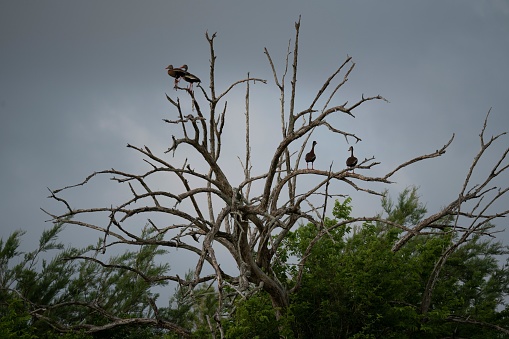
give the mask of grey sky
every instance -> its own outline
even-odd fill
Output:
[[[354,101],[363,95],[383,95],[390,103],[367,103],[354,119],[342,117],[341,128],[355,133],[364,140],[355,147],[358,158],[375,156],[382,164],[373,170],[381,174],[413,156],[437,150],[456,132],[456,139],[445,156],[409,168],[396,176],[392,193],[412,184],[420,185],[422,198],[431,210],[449,202],[458,193],[468,165],[479,148],[478,136],[486,112],[492,107],[487,135],[509,130],[508,94],[509,90],[509,1],[325,1],[320,3],[308,1],[82,1],[4,1],[0,2],[0,174],[2,226],[0,236],[4,237],[16,229],[27,229],[26,243],[34,246],[42,230],[49,227],[41,207],[54,212],[61,207],[49,199],[46,187],[57,188],[80,182],[93,171],[111,168],[134,171],[143,167],[142,158],[124,145],[148,145],[154,151],[164,151],[177,130],[162,122],[163,118],[173,119],[176,115],[165,99],[165,91],[173,96],[172,81],[163,69],[170,63],[177,65],[185,64],[207,84],[209,57],[205,31],[218,33],[216,44],[218,83],[223,88],[247,74],[269,80],[269,84],[253,86],[252,106],[254,150],[262,163],[255,163],[255,170],[264,170],[263,155],[280,140],[267,131],[279,131],[277,96],[266,94],[275,90],[263,48],[268,47],[277,66],[283,66],[288,41],[294,38],[294,23],[302,14],[297,106],[306,107],[326,78],[350,55],[357,64],[340,99]],[[318,157],[315,167],[327,169],[331,162],[342,165],[348,155],[346,142],[325,132],[316,135]],[[104,190],[99,182],[79,192],[83,204],[107,202],[119,192]],[[232,92],[232,120],[242,121],[243,91]],[[362,200],[362,210],[378,211],[378,199]],[[232,127],[231,154],[242,156],[243,148],[235,148],[235,131]],[[71,242],[82,237],[81,230],[73,230],[66,239]],[[495,149],[499,153],[508,146],[506,137]],[[240,172],[236,156],[228,160]],[[509,241],[504,232],[499,238]]]

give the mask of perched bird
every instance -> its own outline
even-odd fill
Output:
[[[312,169],[314,169],[314,165],[313,164],[316,159],[316,155],[314,152],[314,148],[317,143],[316,141],[313,141],[311,151],[305,155],[305,159],[307,167],[308,170],[309,168],[309,163],[311,163],[312,167]]]
[[[351,151],[351,156],[347,158],[346,163],[347,167],[352,168],[357,165],[358,161],[358,159],[354,156],[353,151],[353,146],[349,146],[351,147],[347,150],[350,151]]]
[[[196,76],[188,72],[187,71],[188,68],[187,65],[182,66],[182,67],[185,71],[185,72],[182,76],[183,79],[190,84],[188,88],[191,92],[192,90],[193,83],[200,82],[202,81]]]
[[[175,78],[174,87],[175,88],[177,87],[179,79],[187,73],[187,70],[188,66],[186,65],[184,65],[178,68],[174,68],[173,65],[170,65],[165,68],[168,70],[168,75],[174,78]]]

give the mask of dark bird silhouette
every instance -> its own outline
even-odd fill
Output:
[[[168,75],[174,78],[175,78],[174,87],[175,88],[177,87],[179,80],[179,79],[187,73],[187,70],[188,66],[186,65],[184,65],[178,68],[174,68],[173,65],[170,65],[165,68],[168,70]]]
[[[351,156],[347,158],[346,163],[347,167],[352,168],[357,165],[358,161],[358,159],[354,156],[353,151],[353,146],[349,146],[351,147],[347,150],[350,151],[351,151]]]
[[[308,170],[309,168],[309,163],[311,163],[312,167],[312,169],[314,169],[314,165],[313,164],[316,159],[316,155],[314,152],[314,148],[317,143],[316,141],[313,141],[311,151],[305,155],[305,159],[307,167]]]
[[[188,88],[191,92],[192,90],[193,83],[200,82],[202,81],[196,76],[188,72],[187,71],[188,68],[187,65],[183,65],[182,67],[185,71],[185,72],[182,76],[182,77],[185,81],[189,83],[189,86]]]

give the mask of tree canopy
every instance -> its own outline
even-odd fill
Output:
[[[433,302],[424,314],[422,308],[429,279],[444,251],[458,236],[450,232],[439,235],[425,235],[414,238],[399,251],[393,253],[392,246],[402,236],[403,230],[378,222],[366,222],[361,225],[332,228],[309,253],[301,287],[292,299],[291,314],[297,337],[331,338],[344,337],[402,337],[413,338],[460,337],[479,338],[498,337],[500,333],[494,324],[506,324],[505,311],[499,312],[506,304],[504,299],[508,290],[508,273],[503,262],[507,258],[508,247],[476,235],[457,249],[446,262],[434,288]],[[426,209],[418,199],[416,187],[402,191],[395,205],[387,196],[381,200],[387,219],[412,224],[418,223],[426,213]],[[308,223],[289,235],[282,250],[285,256],[292,255],[299,259],[304,256],[309,245],[320,231],[315,225]],[[343,203],[336,202],[333,212],[335,219],[327,219],[325,224],[331,226],[350,218],[351,202],[348,197]],[[292,272],[288,279],[295,280],[297,272],[290,265],[282,272]]]

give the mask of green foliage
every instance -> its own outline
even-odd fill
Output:
[[[0,276],[2,300],[7,300],[0,307],[1,314],[15,314],[18,320],[28,316],[23,333],[47,338],[57,334],[46,320],[29,316],[34,309],[40,309],[39,305],[54,305],[64,303],[59,307],[53,308],[45,307],[41,315],[50,322],[66,325],[70,328],[83,322],[97,325],[106,324],[110,320],[78,303],[95,303],[112,315],[120,318],[139,317],[151,317],[150,300],[156,300],[158,295],[150,291],[152,286],[167,284],[163,281],[150,284],[127,266],[148,277],[163,275],[170,267],[166,264],[156,264],[156,257],[167,253],[154,245],[139,246],[138,251],[127,251],[122,254],[109,257],[105,267],[91,257],[86,256],[87,252],[97,253],[94,248],[101,249],[102,243],[84,249],[66,248],[56,240],[63,228],[61,223],[42,233],[38,248],[28,253],[22,253],[18,250],[23,232],[17,231],[10,235],[6,241],[0,240]],[[105,337],[112,338],[116,336],[123,338],[154,337],[155,333],[152,329],[134,328],[129,328],[104,331]],[[20,295],[25,300],[23,309],[11,307],[15,295]],[[43,259],[41,254],[52,250],[59,251],[51,260]],[[59,338],[84,336],[82,334],[70,332],[64,335],[58,334]],[[153,237],[146,227],[142,237]],[[22,261],[16,264],[10,264],[13,260],[22,257]],[[84,258],[80,260],[72,258]]]
[[[29,322],[31,317],[23,304],[22,300],[11,295],[10,298],[6,298],[8,294],[3,294],[3,301],[0,307],[0,338],[4,338],[8,339],[13,338],[18,338],[27,339],[38,338],[35,335],[30,333],[30,329]]]
[[[499,265],[499,258],[508,254],[508,249],[500,244],[476,235],[457,249],[448,259],[436,283],[431,308],[426,314],[421,314],[420,307],[427,282],[436,263],[453,239],[448,229],[438,234],[416,237],[395,254],[391,249],[402,231],[378,222],[350,225],[351,201],[349,197],[342,202],[336,201],[333,211],[334,219],[324,220],[328,231],[323,233],[320,226],[310,224],[302,225],[288,235],[278,253],[278,260],[275,271],[280,279],[286,281],[288,287],[296,283],[298,267],[293,263],[306,259],[300,287],[291,297],[290,306],[285,320],[291,322],[291,326],[284,326],[269,316],[272,307],[267,297],[260,295],[239,304],[229,326],[231,337],[257,337],[261,332],[277,337],[276,332],[291,327],[296,338],[416,338],[457,337],[480,338],[500,337],[500,332],[489,327],[449,321],[451,316],[504,326],[508,323],[507,312],[498,310],[505,307],[504,298],[508,293],[509,272]],[[412,227],[424,217],[427,208],[419,201],[416,187],[403,190],[396,202],[385,196],[381,203],[387,220]],[[441,220],[444,225],[451,220]],[[324,234],[318,241],[319,234]]]
[[[230,319],[224,322],[227,330],[226,333],[226,338],[256,338],[279,339],[280,335],[278,325],[272,305],[267,294],[262,292],[249,299],[238,303],[236,307],[234,316]]]
[[[18,297],[12,294],[5,294],[4,297],[6,297],[0,304],[0,338],[4,339],[34,339],[38,338],[53,339],[92,339],[92,337],[82,332],[74,332],[60,333],[56,332],[51,329],[45,329],[38,328],[32,324],[33,320],[26,303]]]
[[[0,286],[3,288],[7,288],[11,285],[13,280],[14,270],[9,270],[9,261],[21,254],[18,250],[20,243],[20,237],[26,232],[20,231],[15,231],[8,237],[4,244],[3,239],[0,239]]]
[[[202,285],[197,286],[192,289],[188,286],[182,285],[175,289],[174,295],[170,298],[168,307],[159,309],[159,314],[160,318],[193,331],[193,338],[207,338],[212,337],[212,334],[219,337],[219,331],[214,320],[218,305],[217,291],[209,285]],[[191,281],[194,274],[194,271],[189,271],[186,275],[185,280]],[[168,334],[168,338],[180,338],[177,334]]]
[[[395,222],[402,225],[407,225],[411,226],[417,224],[422,218],[427,211],[425,206],[419,201],[419,197],[417,193],[417,187],[413,186],[405,189],[398,195],[397,204],[392,200],[387,191],[384,192],[384,195],[381,200],[381,204],[384,211],[387,215],[387,220]]]

